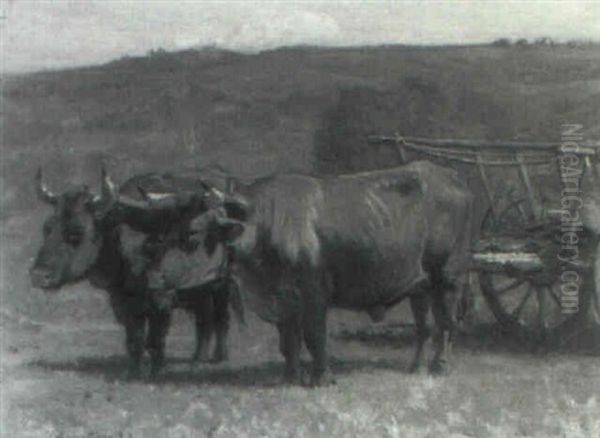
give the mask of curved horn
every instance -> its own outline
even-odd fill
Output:
[[[112,200],[116,199],[117,195],[117,190],[115,185],[112,181],[104,165],[103,164],[101,168],[102,186],[102,192],[101,192],[103,200]]]
[[[118,203],[123,206],[135,208],[144,210],[149,208],[150,207],[147,201],[140,201],[136,199],[131,198],[125,195],[120,195],[118,199]]]
[[[35,184],[36,192],[39,198],[43,201],[48,203],[52,205],[56,204],[58,200],[58,196],[50,191],[44,184],[42,179],[42,170],[40,166],[37,171],[35,177]]]
[[[142,201],[122,195],[119,198],[119,204],[126,206],[144,210],[153,209],[166,209],[178,207],[180,203],[184,203],[185,199],[179,199],[183,196],[182,194],[178,195],[174,193],[157,193],[147,192],[142,186],[137,186],[137,190],[142,198]]]
[[[100,195],[96,195],[93,200],[94,204],[99,204],[110,205],[117,200],[117,190],[116,186],[112,181],[106,170],[106,169],[103,163],[101,169],[101,191]]]
[[[226,180],[226,192],[228,195],[232,195],[235,191],[236,185],[236,181],[234,178],[230,177],[229,176]]]
[[[137,189],[143,199],[142,201],[132,198],[131,198],[124,194],[120,194],[118,198],[118,202],[120,205],[143,210],[149,209],[150,207],[148,196],[145,190],[141,187],[137,185]]]

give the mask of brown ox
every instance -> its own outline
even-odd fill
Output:
[[[266,178],[239,189],[228,202],[236,204],[248,216],[242,220],[233,220],[217,210],[200,216],[192,222],[192,228],[205,242],[198,251],[206,251],[204,259],[213,252],[219,242],[225,242],[235,248],[234,274],[239,278],[249,306],[264,319],[277,325],[280,336],[280,349],[286,360],[286,379],[297,382],[300,376],[299,355],[303,339],[313,359],[311,382],[316,385],[325,384],[330,378],[326,349],[326,325],[327,309],[332,306],[367,311],[374,317],[381,317],[384,310],[409,296],[417,328],[418,342],[411,370],[417,370],[422,360],[423,343],[428,336],[426,318],[431,303],[436,329],[434,335],[435,354],[430,363],[430,371],[436,373],[445,370],[447,352],[455,321],[456,299],[463,286],[464,275],[470,264],[471,194],[454,171],[426,162],[415,162],[399,168],[325,178],[291,174],[284,174]],[[203,274],[191,272],[165,279],[166,270],[161,266],[150,274],[150,288],[179,287],[203,282]],[[163,258],[163,267],[184,256],[179,250],[171,250]],[[218,255],[213,262],[216,267],[223,261]]]
[[[43,185],[41,171],[36,176],[36,187],[39,197],[53,207],[53,213],[46,219],[43,229],[43,242],[29,273],[34,287],[51,291],[87,278],[95,286],[108,292],[115,317],[126,328],[126,346],[130,359],[129,376],[138,378],[145,346],[151,355],[151,376],[156,375],[163,364],[165,341],[173,307],[179,306],[195,313],[197,345],[193,360],[208,360],[208,345],[214,333],[216,337],[214,360],[227,360],[228,303],[230,296],[237,294],[237,284],[227,276],[216,277],[200,287],[166,293],[151,293],[147,288],[146,271],[167,244],[182,247],[189,251],[187,238],[189,222],[196,215],[208,210],[218,197],[197,175],[190,178],[176,177],[166,174],[148,174],[132,177],[117,191],[103,170],[101,196],[93,196],[86,187],[77,187],[60,194],[53,194]],[[124,224],[143,234],[144,239],[131,245]],[[139,191],[144,192],[147,199],[140,199]],[[146,322],[150,332],[145,341]],[[199,260],[195,268],[200,270],[203,263]]]

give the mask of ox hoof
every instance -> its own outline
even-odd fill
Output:
[[[211,358],[207,352],[203,352],[201,353],[197,353],[192,357],[191,362],[192,366],[197,366],[198,364],[211,362]]]
[[[129,368],[126,372],[124,378],[127,381],[138,381],[142,379],[142,373],[141,368],[137,367],[133,368]]]
[[[229,360],[229,356],[228,351],[224,350],[215,351],[215,352],[213,356],[212,362],[216,364],[219,363],[225,362]]]
[[[419,372],[420,368],[420,362],[412,362],[408,369],[408,373],[413,374],[415,374]]]
[[[298,370],[286,370],[283,374],[281,378],[281,384],[286,385],[303,385],[305,380],[303,374]]]
[[[164,367],[162,366],[158,366],[154,367],[151,367],[147,377],[147,380],[151,382],[157,382],[161,379],[163,375]]]
[[[164,374],[161,369],[158,371],[150,371],[146,379],[147,382],[153,383],[157,383],[161,381],[164,376]]]
[[[311,373],[308,378],[308,379],[304,381],[305,386],[312,387],[321,387],[333,385],[337,384],[336,380],[330,370],[327,370],[319,374]]]
[[[445,361],[441,361],[437,360],[439,361],[432,361],[429,365],[429,372],[431,375],[442,376],[449,374],[449,369],[447,364]]]

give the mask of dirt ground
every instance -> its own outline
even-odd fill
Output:
[[[168,365],[159,383],[126,381],[123,331],[109,319],[69,317],[59,322],[44,323],[2,314],[3,437],[251,437],[364,436],[401,437],[474,436],[478,437],[535,436],[600,437],[600,369],[598,356],[549,354],[542,357],[483,342],[462,342],[455,348],[452,374],[444,377],[431,377],[424,371],[413,376],[406,371],[412,351],[412,335],[406,327],[407,311],[401,304],[382,324],[372,324],[365,315],[335,310],[330,316],[330,348],[337,385],[314,389],[279,384],[283,363],[277,351],[276,329],[252,316],[246,328],[232,323],[230,362],[221,365],[207,364],[191,369],[187,361],[194,343],[191,319],[184,313],[177,314],[168,342]]]

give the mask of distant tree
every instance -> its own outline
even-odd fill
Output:
[[[518,39],[515,43],[515,46],[520,47],[527,47],[529,44],[528,40],[524,38],[520,38],[522,39]]]
[[[153,57],[158,57],[167,55],[168,53],[164,48],[160,47],[156,49],[152,49],[148,52],[148,56]]]
[[[492,46],[497,47],[501,47],[506,48],[511,46],[511,41],[507,38],[501,38],[492,42]]]
[[[535,45],[540,46],[554,46],[555,44],[551,37],[541,37],[539,38],[537,38],[534,42]]]

